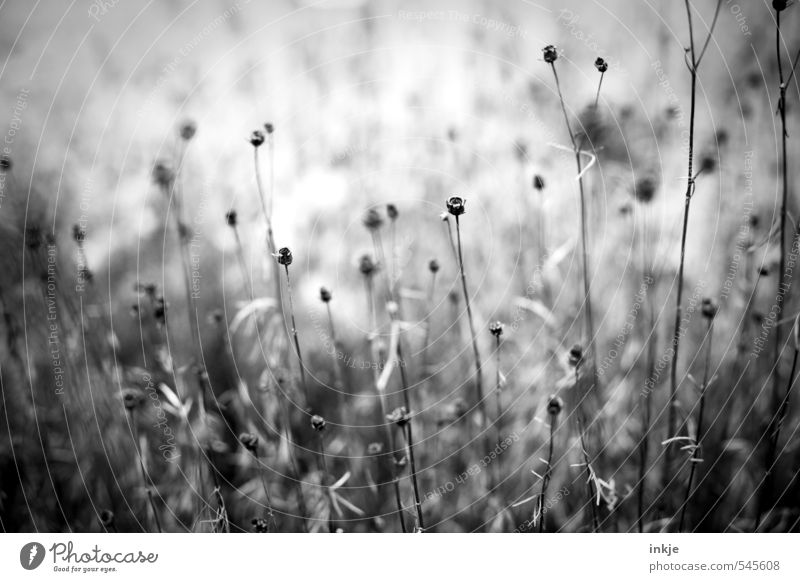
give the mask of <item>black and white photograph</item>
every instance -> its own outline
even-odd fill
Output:
[[[239,574],[257,573],[297,551],[292,578],[362,579],[370,562],[373,575],[474,578],[466,564],[442,565],[437,559],[486,551],[480,577],[514,575],[493,562],[531,560],[524,576],[590,573],[601,579],[795,579],[800,514],[800,291],[800,124],[800,6],[792,0],[410,0],[1,0],[0,13],[0,567],[14,581],[73,575],[121,580],[225,573],[224,562],[243,547]],[[204,558],[185,571],[170,563],[170,553]],[[630,552],[636,570],[612,573]],[[337,548],[331,558],[308,559],[317,548]]]

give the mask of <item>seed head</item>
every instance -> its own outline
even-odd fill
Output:
[[[367,455],[380,455],[383,451],[383,444],[380,442],[373,442],[368,444],[367,449]]]
[[[11,159],[8,155],[2,154],[4,155],[0,155],[0,172],[6,172],[12,168],[12,163]]]
[[[710,320],[714,318],[718,310],[718,306],[714,300],[710,298],[704,298],[702,301],[701,310],[702,316]]]
[[[460,197],[456,196],[451,196],[446,202],[447,209],[450,214],[454,216],[459,216],[465,214],[465,206],[466,200]]]
[[[267,134],[270,135],[274,133],[274,126],[272,123],[268,122],[264,124],[264,128]]]
[[[252,518],[251,523],[255,533],[269,533],[269,525],[267,520],[263,518]]]
[[[330,302],[332,298],[332,294],[330,290],[325,287],[321,287],[320,290],[320,298],[322,302],[326,303]]]
[[[767,265],[760,267],[759,271],[759,275],[763,277],[769,276],[770,273],[769,268]]]
[[[111,510],[105,509],[100,512],[99,517],[100,522],[105,528],[109,528],[114,526],[115,517],[114,514]]]
[[[597,70],[602,73],[605,73],[608,69],[608,65],[606,61],[602,58],[598,57],[595,62],[594,65]]]
[[[636,181],[634,187],[634,198],[641,203],[648,203],[652,201],[655,195],[657,188],[657,182],[652,176],[645,176]]]
[[[154,317],[157,322],[162,325],[166,325],[166,305],[163,295],[155,300]]]
[[[326,425],[325,419],[321,416],[317,415],[313,415],[311,418],[311,425],[314,430],[319,432],[324,430]]]
[[[387,214],[390,220],[394,221],[398,218],[399,214],[399,212],[396,206],[396,205],[389,203],[391,204],[387,204],[386,208]]]
[[[242,433],[239,437],[239,441],[245,449],[254,454],[258,453],[257,452],[259,439],[256,435],[249,433]]]
[[[436,273],[439,271],[440,267],[439,262],[435,259],[431,259],[429,262],[428,267],[431,273]]]
[[[237,219],[238,215],[236,209],[232,209],[227,212],[225,216],[227,225],[231,227],[236,227],[237,223]]]
[[[547,45],[547,46],[543,48],[543,55],[545,62],[552,64],[556,61],[557,57],[557,51],[555,46],[551,45]]]
[[[578,344],[574,344],[570,350],[569,349],[568,360],[570,365],[577,368],[582,362],[583,358],[583,348]]]
[[[545,181],[541,175],[537,174],[533,176],[532,184],[534,189],[538,191],[542,191],[545,187]]]
[[[86,231],[79,224],[74,224],[72,231],[73,239],[78,243],[84,242],[86,235]]]
[[[196,123],[192,120],[186,120],[181,124],[179,131],[180,137],[185,141],[189,141],[195,136],[197,129]]]
[[[259,130],[256,130],[252,132],[249,140],[252,146],[256,148],[260,147],[265,141],[265,136],[263,132]]]
[[[387,420],[396,424],[402,428],[408,423],[410,419],[410,415],[404,406],[400,406],[402,407],[395,408],[391,413],[386,416]]]
[[[359,261],[359,269],[362,274],[366,276],[372,275],[375,271],[377,267],[370,255],[364,254]]]
[[[292,264],[293,260],[293,255],[289,248],[285,247],[279,249],[276,257],[279,264],[287,267]]]
[[[563,409],[563,400],[559,396],[555,395],[551,395],[547,406],[547,410],[548,414],[552,417],[557,417]]]
[[[489,331],[494,337],[499,338],[502,336],[504,329],[504,324],[499,321],[495,321],[489,325]]]
[[[143,400],[143,396],[141,392],[137,389],[131,388],[123,390],[122,395],[123,404],[127,410],[132,411],[136,408],[141,404]]]
[[[716,159],[710,154],[704,154],[700,161],[700,170],[704,172],[709,172],[713,171],[716,167]]]
[[[155,163],[153,169],[152,176],[154,183],[166,189],[170,187],[174,181],[175,177],[175,173],[168,161],[160,160]]]
[[[780,12],[784,10],[789,6],[790,2],[791,1],[785,0],[773,0],[772,3],[773,8],[776,12]]]
[[[380,228],[383,224],[383,219],[377,209],[373,208],[369,208],[365,213],[362,220],[363,223],[366,228],[371,231],[374,231]]]

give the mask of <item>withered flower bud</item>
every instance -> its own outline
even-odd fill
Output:
[[[563,408],[563,400],[556,395],[551,395],[547,407],[547,411],[550,416],[555,417],[559,415]]]
[[[372,231],[380,228],[383,223],[383,219],[377,209],[373,208],[369,208],[365,213],[363,217],[362,222],[367,229]]]
[[[326,423],[325,419],[321,416],[317,415],[313,415],[310,422],[313,429],[317,431],[322,431],[325,429]]]
[[[608,69],[608,65],[606,61],[602,58],[598,57],[595,62],[594,65],[597,70],[602,73],[605,73]]]
[[[195,122],[191,120],[184,121],[179,130],[180,137],[184,140],[187,141],[191,140],[196,134],[197,127]]]
[[[583,349],[579,344],[575,344],[569,351],[568,358],[569,364],[574,367],[578,367],[582,363],[583,357]]]
[[[332,298],[332,294],[330,290],[325,287],[321,287],[320,290],[320,297],[322,302],[326,303],[330,302]]]
[[[543,48],[543,55],[545,62],[552,64],[556,61],[557,57],[557,51],[555,46],[551,45],[547,45],[547,46]]]
[[[293,255],[289,248],[285,247],[279,249],[276,257],[279,264],[287,267],[292,264],[293,260]]]
[[[372,275],[376,269],[376,266],[372,258],[367,253],[360,258],[359,265],[359,269],[362,274],[366,276]]]
[[[249,138],[250,144],[256,148],[261,146],[265,140],[265,136],[263,132],[259,130],[254,130]]]
[[[459,216],[465,214],[465,206],[466,200],[460,197],[456,196],[452,196],[446,200],[446,206],[449,213],[454,216]]]
[[[122,400],[124,405],[127,410],[131,411],[138,407],[143,401],[143,396],[141,392],[137,389],[130,388],[122,390]]]
[[[702,301],[701,310],[702,316],[708,319],[712,319],[715,317],[718,310],[718,306],[714,300],[710,298],[704,298]]]
[[[391,204],[387,204],[386,208],[388,217],[393,221],[397,219],[399,215],[399,212],[396,206],[396,205],[389,203]]]
[[[232,209],[227,212],[225,216],[227,225],[234,228],[237,224],[237,219],[238,215],[236,209]]]
[[[435,274],[439,271],[440,267],[439,262],[435,259],[431,259],[429,262],[428,267],[431,272]]]
[[[532,184],[534,189],[538,191],[542,191],[545,187],[545,181],[541,175],[536,174],[533,178]]]
[[[501,337],[503,333],[504,329],[504,324],[499,321],[495,321],[489,325],[489,330],[492,335],[497,338]]]

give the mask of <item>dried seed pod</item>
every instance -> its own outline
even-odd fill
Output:
[[[320,298],[322,302],[326,303],[330,302],[332,298],[332,294],[330,290],[323,286],[323,287],[320,288]]]
[[[264,144],[265,136],[263,132],[259,130],[254,130],[249,139],[251,145],[257,148]]]
[[[436,273],[439,271],[440,267],[439,262],[435,259],[431,259],[429,262],[428,267],[431,273]]]
[[[545,187],[545,181],[541,175],[537,174],[533,176],[532,184],[534,189],[538,191],[542,191]]]
[[[386,205],[387,215],[392,221],[396,220],[399,216],[399,212],[395,204],[390,203]]]
[[[237,217],[238,217],[236,209],[232,209],[227,212],[225,216],[227,225],[234,228],[237,224]]]
[[[569,349],[568,360],[570,365],[574,367],[578,367],[582,363],[583,359],[583,348],[579,344],[575,344]]]
[[[310,422],[312,427],[316,431],[323,431],[326,426],[326,421],[322,416],[318,415],[313,415]]]
[[[279,249],[276,257],[279,264],[287,267],[292,264],[293,260],[293,256],[291,250],[287,247],[283,247]]]
[[[497,338],[501,337],[503,333],[504,329],[504,324],[499,321],[495,321],[489,325],[489,330],[492,335]]]
[[[563,400],[559,396],[555,395],[551,395],[547,407],[547,411],[549,415],[553,417],[557,417],[563,409]]]
[[[179,131],[180,137],[185,141],[189,141],[195,136],[197,129],[196,123],[192,120],[185,120],[181,125]]]
[[[466,200],[458,196],[452,196],[447,199],[446,204],[447,209],[450,214],[454,216],[459,216],[465,214],[465,206]]]
[[[708,319],[712,319],[715,317],[718,310],[718,306],[714,300],[710,298],[704,298],[702,301],[701,310],[702,316]]]
[[[598,57],[595,61],[594,65],[597,70],[602,73],[605,73],[608,69],[608,65],[606,61],[602,58]]]
[[[558,56],[556,47],[553,45],[548,45],[542,49],[543,53],[543,57],[546,62],[551,64],[555,62]]]
[[[362,219],[362,223],[368,230],[373,231],[379,229],[383,224],[383,219],[380,214],[378,210],[374,208],[369,208],[365,213]]]

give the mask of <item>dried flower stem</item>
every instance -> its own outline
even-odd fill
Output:
[[[552,464],[554,452],[554,447],[555,433],[557,421],[557,415],[550,415],[549,449],[546,468],[542,480],[541,492],[537,503],[538,507],[539,523],[539,532],[542,533],[546,530],[545,517],[545,506],[547,491],[551,479],[552,471]]]
[[[149,480],[147,472],[145,468],[139,444],[139,438],[138,427],[136,423],[135,413],[133,409],[128,409],[129,419],[133,433],[134,445],[139,464],[143,485],[145,489],[153,516],[155,526],[158,533],[162,533],[162,529],[158,513],[153,496],[152,487],[152,481],[148,485]]]
[[[714,317],[708,319],[708,323],[706,337],[706,351],[703,378],[700,388],[699,406],[696,431],[694,438],[694,445],[690,459],[690,469],[684,501],[681,508],[678,531],[683,533],[685,520],[686,511],[693,494],[693,482],[697,466],[702,461],[700,456],[703,437],[704,437],[704,419],[705,399],[709,381],[710,359],[713,342]]]
[[[459,270],[461,278],[463,295],[464,295],[473,350],[476,373],[476,387],[478,404],[481,415],[481,431],[484,432],[486,427],[486,409],[483,392],[482,381],[482,367],[478,345],[477,336],[474,323],[464,267],[463,254],[461,238],[459,216],[456,216],[457,249]]]
[[[291,332],[293,339],[300,370],[301,382],[302,389],[306,406],[308,407],[310,404],[307,388],[305,369],[303,358],[298,335],[293,304],[293,295],[288,265],[284,264],[287,284],[287,293],[289,301],[289,307],[291,323]]]
[[[677,424],[677,367],[680,347],[684,273],[687,233],[691,200],[695,190],[695,175],[693,171],[697,76],[698,68],[712,36],[721,4],[721,0],[718,1],[714,19],[709,29],[707,38],[699,55],[696,53],[693,30],[691,8],[689,0],[685,0],[690,41],[687,65],[691,76],[691,95],[689,119],[687,186],[684,199],[684,207],[679,268],[677,282],[676,307],[671,346],[672,350],[670,373],[670,387],[668,411],[668,440],[676,436]],[[666,491],[670,478],[673,456],[673,445],[668,443],[665,453],[664,470],[662,480],[662,496]]]
[[[587,248],[587,240],[588,236],[586,203],[583,178],[583,171],[580,148],[577,143],[569,121],[569,117],[554,62],[550,63],[554,77],[561,107],[575,156],[578,175],[580,206],[580,215],[582,263],[585,310],[587,341],[591,351],[592,377],[593,385],[597,383],[598,377],[597,370],[596,345],[594,339],[594,330],[592,306],[590,291],[590,283],[588,266],[589,262],[589,256]]]
[[[328,470],[326,454],[324,444],[324,432],[319,430],[318,434],[320,454],[319,456],[320,462],[321,480],[321,485],[326,493],[329,503],[328,528],[330,533],[336,533],[336,525],[332,516],[333,514],[333,507],[332,495],[330,486],[326,483],[330,481],[330,474]]]

